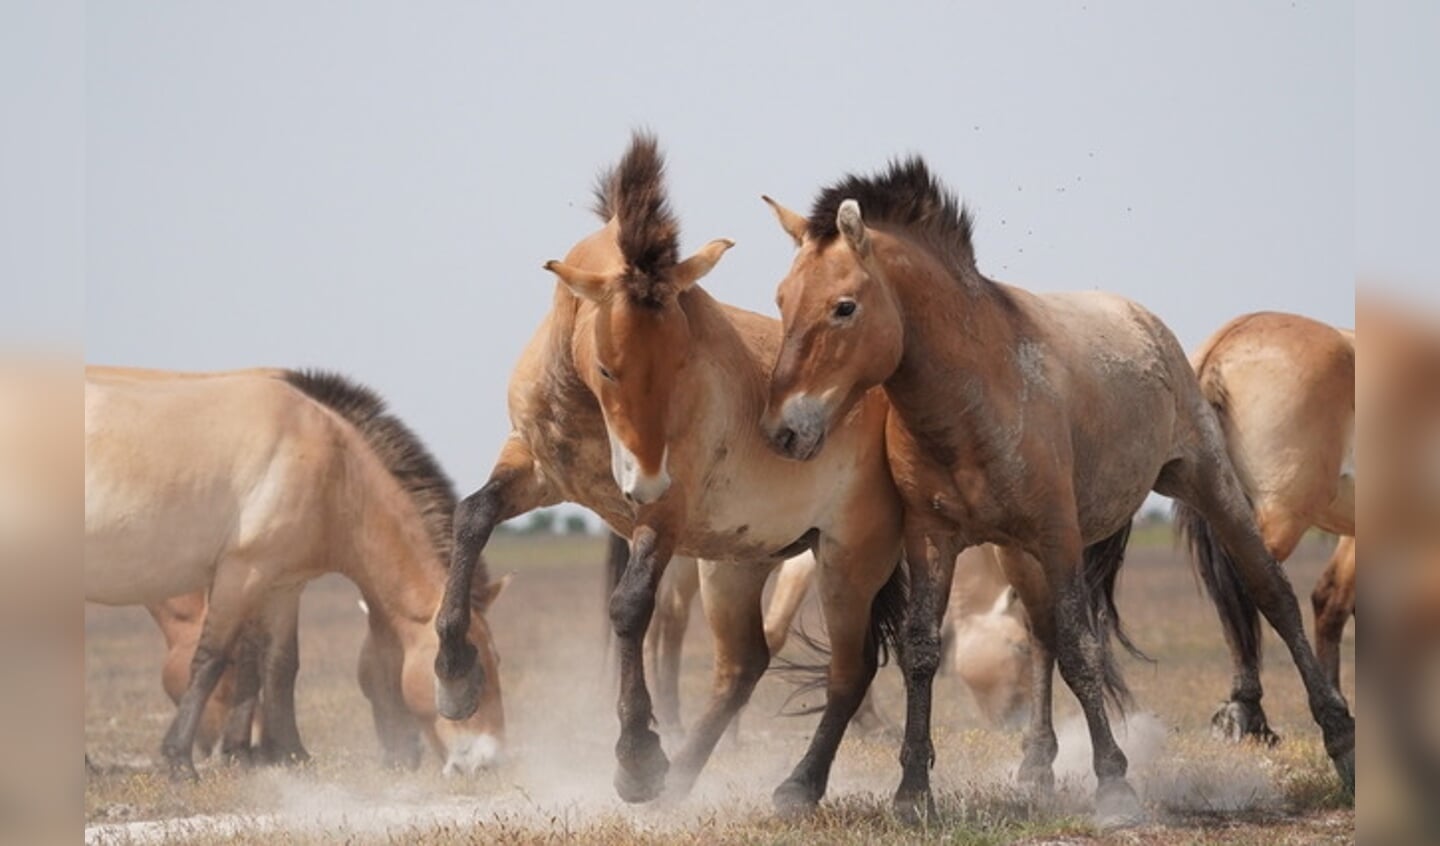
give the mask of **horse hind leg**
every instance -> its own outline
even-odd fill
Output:
[[[1345,627],[1354,613],[1355,601],[1355,537],[1342,535],[1328,565],[1312,593],[1317,658],[1324,669],[1328,680],[1336,689],[1340,690],[1340,644]]]
[[[1020,784],[1042,795],[1053,793],[1054,778],[1053,765],[1058,753],[1058,743],[1053,722],[1053,686],[1056,640],[1053,599],[1040,563],[1026,553],[1014,548],[999,547],[997,556],[1008,580],[1019,596],[1030,622],[1031,648],[1029,670],[1031,682],[1031,699],[1029,716],[1022,740],[1022,759],[1017,776]]]
[[[261,754],[264,761],[271,764],[300,764],[311,759],[300,738],[295,710],[295,684],[299,668],[298,619],[301,588],[297,586],[276,594],[268,600],[260,615],[260,620],[265,632],[262,659],[259,666],[264,694],[260,702],[261,726]]]
[[[691,730],[675,759],[666,786],[666,794],[672,798],[682,797],[689,792],[722,735],[747,702],[769,663],[761,614],[764,585],[772,567],[766,563],[736,562],[715,562],[699,561],[699,582],[703,608],[715,639],[714,678],[710,702]]]
[[[1169,480],[1180,482],[1173,494],[1199,511],[1213,525],[1219,541],[1231,556],[1244,590],[1289,648],[1307,691],[1311,713],[1324,734],[1325,746],[1346,789],[1353,793],[1355,723],[1342,696],[1328,680],[1305,635],[1299,604],[1283,569],[1267,550],[1237,477],[1220,447],[1175,469]]]
[[[245,622],[237,637],[231,660],[231,664],[212,699],[211,706],[219,699],[228,705],[221,738],[221,754],[227,762],[245,765],[252,763],[252,733],[261,684],[260,666],[265,645],[265,634],[255,620]]]

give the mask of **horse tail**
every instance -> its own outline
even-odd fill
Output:
[[[1262,644],[1258,609],[1240,581],[1235,563],[1209,521],[1197,509],[1177,499],[1173,505],[1173,519],[1180,536],[1190,549],[1192,561],[1199,578],[1216,609],[1227,641],[1235,652],[1258,665]]]
[[[1110,536],[1086,547],[1083,554],[1082,576],[1089,622],[1100,644],[1104,691],[1111,702],[1122,712],[1133,703],[1133,698],[1121,673],[1110,645],[1112,637],[1131,655],[1146,661],[1154,661],[1136,646],[1124,628],[1115,599],[1116,586],[1133,525],[1132,521],[1126,521],[1125,525]]]
[[[909,595],[908,571],[902,559],[897,563],[888,579],[877,592],[872,601],[865,648],[868,654],[874,654],[877,667],[887,664],[891,654],[899,654],[904,619],[908,609]],[[814,654],[815,660],[803,663],[787,659],[776,660],[775,665],[780,675],[796,685],[783,704],[785,716],[799,716],[817,713],[824,710],[824,704],[791,710],[789,706],[798,697],[825,688],[828,680],[830,649],[826,641],[807,632],[801,620],[794,627],[794,636]]]

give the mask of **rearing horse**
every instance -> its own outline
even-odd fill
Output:
[[[1347,787],[1353,790],[1354,722],[1342,698],[1326,678],[1304,635],[1299,607],[1282,570],[1266,551],[1225,448],[1224,436],[1175,337],[1156,317],[1127,299],[1100,293],[1038,295],[988,280],[976,269],[969,216],[916,157],[871,178],[849,176],[821,193],[808,220],[773,203],[782,225],[800,249],[777,293],[786,337],[775,371],[765,427],[777,451],[798,459],[824,458],[823,444],[869,388],[882,384],[892,404],[886,439],[891,468],[905,503],[905,546],[913,586],[902,657],[907,677],[908,711],[897,807],[913,814],[929,809],[931,681],[939,660],[940,629],[957,549],[985,541],[1027,553],[1005,556],[1004,568],[1026,605],[1042,660],[1053,654],[1084,710],[1093,744],[1098,816],[1128,818],[1138,813],[1138,800],[1125,778],[1127,762],[1111,733],[1103,695],[1122,688],[1108,653],[1103,614],[1095,614],[1083,551],[1124,529],[1151,489],[1189,503],[1207,517],[1234,558],[1246,590],[1288,645],[1305,683],[1313,715],[1324,731],[1326,747]],[[1057,747],[1046,707],[1037,707],[1026,740],[1022,776],[1041,782],[1049,775]],[[1048,701],[1048,670],[1036,694]]]
[[[470,574],[496,523],[562,499],[581,503],[631,539],[631,553],[609,607],[621,654],[616,790],[628,802],[688,790],[725,728],[769,665],[760,604],[765,578],[778,561],[808,546],[816,551],[824,613],[833,648],[826,709],[806,755],[774,795],[781,809],[807,809],[821,798],[836,749],[877,668],[879,647],[903,612],[900,554],[900,504],[886,464],[883,443],[886,403],[878,390],[856,400],[854,412],[836,426],[826,455],[802,467],[770,451],[758,427],[782,333],[778,321],[718,303],[696,284],[731,244],[715,240],[681,261],[678,226],[663,192],[663,161],[653,138],[638,134],[617,168],[599,182],[597,211],[605,225],[547,268],[558,277],[553,306],[515,369],[508,394],[512,429],[487,483],[456,508],[454,558],[445,606],[436,623],[443,644],[436,665],[440,712],[457,719],[474,709],[474,652],[465,639]],[[644,675],[641,645],[654,608],[656,585],[673,553],[701,557],[701,588],[716,643],[715,683],[709,707],[690,732],[672,771],[654,730],[651,699]]]

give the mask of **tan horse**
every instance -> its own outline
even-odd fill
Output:
[[[503,721],[495,655],[483,614],[504,583],[479,582],[466,610],[473,616],[472,643],[484,657],[484,706],[463,725],[435,718],[431,666],[438,644],[431,625],[442,595],[454,497],[448,481],[418,440],[371,392],[335,376],[281,371],[185,376],[90,367],[86,384],[86,517],[85,590],[87,600],[110,605],[152,604],[177,595],[208,589],[209,604],[186,690],[162,748],[173,775],[195,777],[191,752],[204,705],[220,678],[243,620],[254,620],[270,643],[262,669],[261,732],[277,758],[299,761],[307,756],[294,725],[292,643],[294,610],[303,583],[325,572],[340,572],[356,583],[372,610],[359,672],[389,763],[417,764],[423,736],[447,759],[447,770],[472,769],[493,759],[503,739]]]
[[[1332,684],[1339,686],[1339,642],[1354,607],[1355,581],[1355,334],[1295,315],[1263,311],[1233,319],[1203,343],[1191,359],[1203,394],[1220,419],[1228,450],[1270,556],[1282,563],[1312,526],[1343,536],[1313,595],[1316,653]],[[1259,615],[1219,538],[1200,512],[1177,501],[1176,523],[1190,542],[1202,580],[1218,608],[1236,672],[1230,698],[1214,716],[1217,731],[1235,739],[1254,737],[1270,743],[1276,740],[1261,706]]]
[[[836,748],[877,667],[879,649],[901,612],[900,509],[883,451],[884,397],[877,391],[856,402],[856,412],[836,427],[828,454],[802,468],[770,452],[758,428],[781,332],[777,321],[720,304],[696,285],[731,244],[715,240],[687,259],[678,257],[678,227],[664,196],[662,161],[653,139],[640,136],[600,188],[598,211],[605,225],[547,268],[559,277],[552,308],[515,368],[509,398],[512,429],[488,482],[457,510],[455,556],[444,610],[438,621],[443,646],[436,666],[441,712],[459,718],[475,707],[473,650],[465,641],[470,574],[496,523],[538,507],[566,500],[581,503],[631,540],[632,552],[609,609],[621,649],[617,791],[628,802],[688,791],[733,715],[745,703],[768,663],[760,595],[775,563],[809,546],[816,551],[823,604],[832,646],[827,707],[806,755],[774,796],[781,809],[811,808],[822,796]],[[652,704],[643,669],[642,644],[665,566],[674,554],[698,556],[705,612],[716,639],[715,683],[711,701],[678,753],[673,771],[652,728]]]
[[[897,162],[876,178],[849,177],[821,193],[808,220],[776,205],[782,225],[800,249],[777,295],[786,330],[764,425],[777,451],[794,458],[824,460],[822,446],[870,388],[882,384],[892,404],[886,442],[892,470],[905,502],[905,547],[913,584],[903,652],[909,700],[897,807],[906,812],[929,810],[931,681],[939,660],[939,636],[957,551],[982,541],[1003,545],[1006,571],[1025,603],[1037,640],[1038,666],[1057,656],[1062,675],[1082,704],[1092,738],[1100,818],[1130,818],[1140,810],[1106,714],[1105,693],[1121,698],[1124,688],[1109,652],[1105,625],[1119,629],[1111,601],[1097,602],[1086,546],[1111,547],[1151,489],[1190,503],[1211,519],[1240,568],[1243,584],[1295,656],[1331,756],[1346,786],[1353,788],[1354,721],[1305,639],[1298,606],[1280,567],[1267,553],[1225,450],[1223,434],[1176,339],[1157,318],[1123,297],[1092,293],[1039,295],[993,282],[976,269],[967,215],[918,158]],[[1056,747],[1048,707],[1037,707],[1027,737],[1022,776],[1041,785],[1050,781]],[[1049,703],[1049,672],[1036,675],[1039,701]]]

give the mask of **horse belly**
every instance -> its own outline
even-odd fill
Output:
[[[111,605],[147,604],[205,588],[211,583],[217,561],[228,543],[233,524],[232,509],[208,496],[168,505],[130,501],[128,509],[91,485],[87,485],[84,585],[86,600]]]

